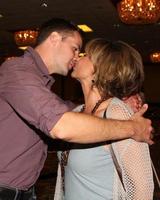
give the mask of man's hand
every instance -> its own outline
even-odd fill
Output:
[[[143,95],[144,97],[143,93],[138,93],[140,94],[133,95],[129,97],[125,98],[123,98],[123,101],[130,106],[134,113],[139,111],[141,109],[144,102],[144,98]]]
[[[144,118],[143,115],[146,111],[148,109],[148,105],[146,104],[144,104],[140,110],[131,117],[131,119],[134,123],[134,132],[135,134],[131,137],[137,141],[144,142],[146,142],[151,145],[151,144],[155,143],[152,140],[152,134],[153,128],[151,124],[151,120]]]

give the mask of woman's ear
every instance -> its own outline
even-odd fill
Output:
[[[96,76],[94,71],[92,75],[92,81],[91,79],[92,85],[94,85],[96,81]]]
[[[93,85],[95,82],[95,80],[93,79],[91,81]]]
[[[93,74],[91,81],[92,87],[96,86],[95,85],[95,81],[96,83],[95,78],[95,76]]]

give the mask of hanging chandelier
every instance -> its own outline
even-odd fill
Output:
[[[127,24],[145,24],[156,23],[160,18],[160,0],[121,0],[117,5],[118,12],[120,17],[121,21]]]
[[[155,52],[150,54],[150,59],[152,63],[160,63],[160,50],[159,52]]]
[[[36,42],[38,34],[38,31],[34,30],[24,30],[20,31],[16,31],[14,34],[14,38],[16,43],[19,47],[19,48],[24,49],[28,46],[34,46]]]

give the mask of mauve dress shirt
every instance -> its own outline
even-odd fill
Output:
[[[47,147],[41,138],[38,132],[43,132],[49,136],[49,132],[66,111],[70,109],[66,103],[50,90],[53,80],[46,67],[38,53],[33,49],[30,46],[26,51],[23,56],[11,59],[3,63],[0,67],[0,185],[3,185],[12,187],[16,187],[20,189],[27,189],[33,185],[38,178],[45,161],[47,153]]]

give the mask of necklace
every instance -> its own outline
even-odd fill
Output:
[[[105,98],[101,98],[103,99],[98,100],[93,108],[91,112],[91,114],[94,114],[100,105],[100,104],[106,100]],[[84,104],[80,112],[83,112],[85,110],[85,106]]]

